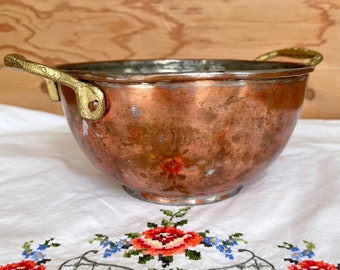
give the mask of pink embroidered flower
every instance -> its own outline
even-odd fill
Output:
[[[150,255],[155,256],[159,255],[168,256],[184,253],[189,247],[193,247],[199,244],[204,239],[195,232],[185,232],[174,227],[158,227],[143,232],[141,237],[137,238],[131,240],[131,243],[135,249],[142,250],[144,255]]]
[[[29,260],[24,260],[22,261],[17,263],[13,263],[2,266],[0,266],[0,270],[44,270],[46,269],[45,266],[39,265],[36,264],[36,262]]]
[[[337,270],[337,266],[321,261],[305,260],[296,265],[292,265],[288,267],[288,270]]]

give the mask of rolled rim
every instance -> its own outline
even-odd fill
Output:
[[[270,61],[254,61],[232,60],[198,59],[165,59],[161,60],[124,60],[100,62],[89,62],[61,65],[56,68],[82,79],[87,80],[110,82],[119,82],[123,83],[169,81],[185,81],[231,79],[263,79],[292,77],[305,75],[313,71],[314,67],[298,63]]]

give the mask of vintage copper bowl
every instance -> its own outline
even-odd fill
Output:
[[[12,54],[5,57],[5,64],[11,67],[20,68],[45,78],[52,101],[61,99],[64,111],[73,134],[83,151],[96,166],[121,183],[128,193],[143,200],[164,204],[183,205],[212,203],[224,199],[237,193],[243,185],[255,178],[272,163],[284,148],[296,124],[304,98],[308,75],[323,58],[320,54],[310,50],[298,48],[291,48],[268,53],[259,57],[256,61],[222,60],[152,60],[97,62],[63,65],[53,69],[30,61],[19,55]],[[308,64],[263,61],[278,56],[285,56],[310,59]]]

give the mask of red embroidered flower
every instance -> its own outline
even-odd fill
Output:
[[[36,262],[29,260],[24,260],[22,261],[17,263],[13,263],[2,266],[0,266],[0,270],[44,270],[46,269],[45,266],[39,265],[36,264]]]
[[[173,155],[175,156],[167,157],[163,158],[162,160],[161,169],[166,173],[169,175],[177,175],[183,168],[185,164],[185,159],[181,156],[177,155]]]
[[[305,260],[296,265],[292,265],[287,268],[290,270],[337,270],[337,266],[321,261]]]
[[[131,243],[135,249],[143,250],[143,254],[155,256],[159,255],[168,256],[184,253],[186,249],[197,245],[204,239],[195,232],[185,232],[174,227],[158,227],[143,232],[141,237],[137,238],[131,240]]]

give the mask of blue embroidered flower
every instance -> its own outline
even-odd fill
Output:
[[[313,251],[306,249],[302,251],[302,255],[309,258],[315,257],[313,256],[315,255]]]
[[[110,257],[111,255],[117,252],[118,251],[116,251],[112,248],[108,248],[110,249],[106,249],[104,252],[104,253],[103,257],[106,258]]]
[[[203,243],[207,244],[209,246],[215,246],[219,245],[222,241],[220,238],[214,237],[206,237],[203,239]]]
[[[103,257],[106,258],[111,256],[112,254],[120,252],[122,248],[127,248],[130,246],[130,242],[126,239],[121,239],[114,242],[111,241],[107,238],[106,240],[101,242],[100,245],[104,247],[106,247],[110,244],[110,248],[105,249]]]
[[[234,258],[234,257],[232,253],[225,253],[225,257],[231,260],[235,259]]]
[[[229,247],[225,245],[221,244],[222,245],[217,245],[216,247],[220,252],[225,253],[230,253],[232,252],[230,247]]]
[[[39,251],[34,251],[31,255],[31,259],[35,261],[36,262],[42,261],[45,257],[47,255]]]
[[[36,249],[41,250],[46,250],[47,249],[47,245],[43,244],[39,244],[38,248]]]
[[[291,254],[290,259],[284,259],[287,260],[291,261],[293,260],[296,264],[301,262],[307,258],[310,259],[315,255],[313,251],[315,249],[315,245],[312,242],[304,240],[303,243],[305,244],[305,248],[304,249],[300,249],[298,246],[291,244],[287,242],[283,242],[283,244],[282,245],[278,245],[279,248],[283,248],[291,251]]]
[[[22,256],[23,255],[25,259],[27,259],[31,256],[33,252],[32,249],[29,249],[25,250],[22,252]]]
[[[111,245],[112,242],[107,238],[109,237],[105,237],[100,243],[101,244],[98,244],[104,248],[110,245]]]
[[[45,258],[45,254],[41,253],[43,252],[38,251],[34,251],[31,249],[27,250],[24,250],[22,254],[26,260],[27,259],[30,258],[30,259],[35,261],[37,262],[43,260]]]
[[[130,241],[129,243],[128,239],[120,239],[119,241],[115,243],[117,245],[121,247],[122,248],[126,248],[130,246]]]
[[[291,258],[295,260],[300,261],[304,256],[300,249],[297,247],[295,246],[291,248],[292,254],[291,253]]]
[[[224,254],[226,258],[231,259],[231,260],[234,259],[234,256],[233,256],[231,248],[227,245],[221,244],[219,245],[216,246],[216,247],[220,252]]]
[[[215,246],[215,248],[219,251],[224,254],[225,257],[231,260],[235,259],[234,258],[232,248],[233,247],[238,245],[238,241],[243,241],[244,243],[248,243],[242,239],[242,234],[238,233],[234,233],[236,234],[231,235],[226,239],[222,239],[217,237],[213,237],[207,236],[204,238],[202,242],[205,246],[210,247]]]
[[[238,243],[234,238],[230,237],[228,238],[230,239],[226,240],[226,244],[231,246],[235,246],[239,244]]]
[[[22,255],[25,259],[28,259],[37,263],[44,263],[50,259],[45,259],[46,254],[45,254],[47,249],[52,247],[56,247],[60,246],[60,244],[54,242],[54,238],[50,238],[50,239],[45,241],[44,244],[39,244],[37,248],[36,249],[32,249],[33,240],[24,243],[23,247],[22,245],[23,250]]]

